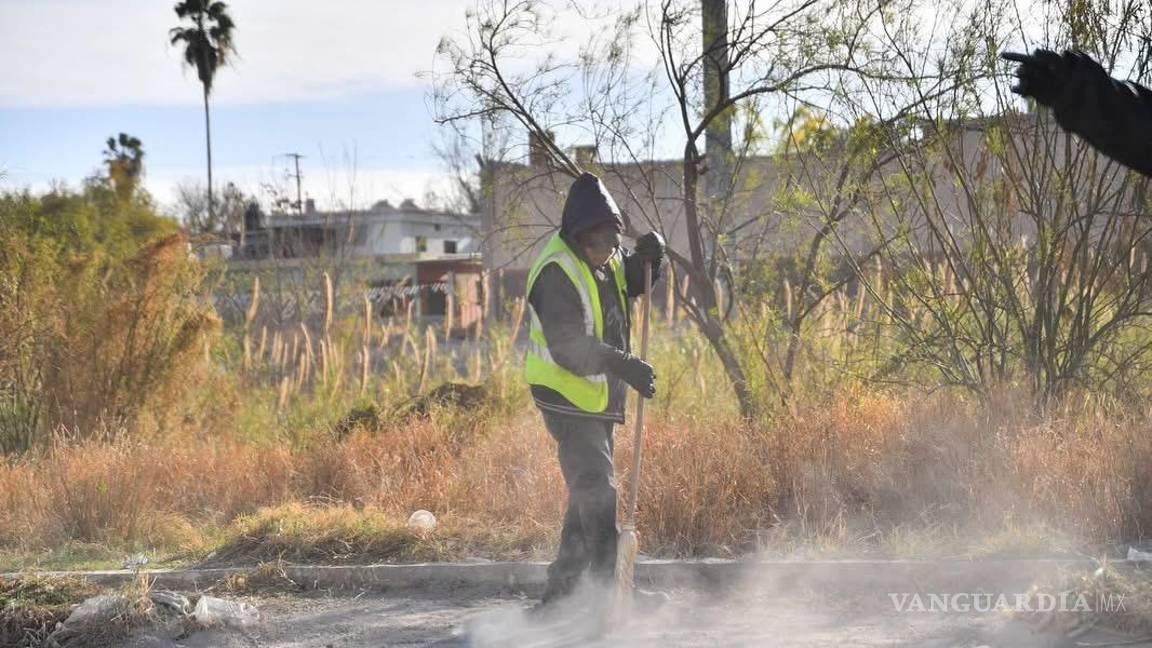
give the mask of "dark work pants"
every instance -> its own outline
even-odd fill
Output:
[[[613,468],[613,425],[612,421],[542,412],[546,427],[557,443],[560,466],[568,489],[568,501],[557,558],[548,568],[548,582],[543,599],[547,602],[571,593],[586,569],[594,582],[609,583],[614,579],[618,530],[616,522],[617,491]]]

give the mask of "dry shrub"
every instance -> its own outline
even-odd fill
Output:
[[[565,506],[563,479],[558,466],[555,443],[546,430],[539,414],[534,411],[509,421],[494,421],[488,430],[459,455],[462,461],[451,483],[440,487],[455,513],[472,516],[472,511],[485,511],[485,518],[499,526],[512,525],[526,529],[556,528]]]
[[[1119,416],[1088,401],[1044,417],[1017,418],[1010,408],[984,408],[943,394],[916,398],[862,390],[801,406],[776,420],[749,424],[733,419],[656,413],[648,426],[639,518],[644,552],[666,556],[729,555],[746,551],[784,529],[803,537],[836,541],[855,550],[883,550],[884,536],[920,529],[978,539],[998,536],[1003,547],[1024,546],[1001,537],[1025,528],[1052,528],[1091,542],[1135,536],[1148,527],[1147,506],[1152,447],[1143,418]],[[115,546],[161,546],[193,551],[206,547],[214,528],[232,536],[236,555],[268,559],[283,553],[305,559],[436,556],[545,557],[553,550],[566,501],[553,443],[535,411],[511,417],[436,415],[378,431],[358,430],[339,441],[330,438],[308,444],[224,442],[168,436],[142,441],[63,443],[45,452],[0,465],[0,540],[4,545],[50,547],[87,539]],[[433,535],[412,543],[402,525],[416,508],[433,511],[442,522]],[[631,455],[631,429],[618,430],[617,459],[623,473]],[[367,538],[377,532],[403,539],[398,545],[375,545]],[[311,541],[322,546],[317,554],[305,549]]]
[[[1146,436],[1147,420],[1118,412],[1090,398],[1073,402],[1042,417],[1027,412],[1018,393],[1007,391],[992,405],[969,402],[948,394],[925,397],[896,396],[864,392],[844,395],[842,399],[806,408],[782,422],[774,431],[771,459],[781,480],[779,516],[812,535],[880,535],[899,528],[945,529],[974,543],[1007,532],[1041,529],[1068,534],[1082,542],[1114,542],[1143,535],[1148,526],[1148,475],[1152,458],[1152,440]]]
[[[1067,601],[1068,608],[1045,612],[1021,610],[1012,616],[1039,627],[1052,627],[1072,629],[1088,625],[1101,627],[1145,637],[1152,631],[1152,582],[1142,569],[1118,569],[1115,565],[1104,563],[1096,569],[1056,574],[1034,585],[1028,592],[1033,609],[1045,609],[1036,603],[1040,594],[1059,601]],[[1077,642],[1078,646],[1113,646],[1145,643],[1147,639],[1131,639],[1114,643],[1092,643]],[[1086,603],[1090,610],[1076,610],[1077,602]]]
[[[205,342],[219,328],[215,313],[201,302],[199,291],[203,270],[188,258],[187,240],[181,235],[173,235],[152,243],[110,273],[98,259],[76,261],[61,286],[59,338],[53,341],[49,368],[41,388],[51,408],[46,423],[53,430],[61,426],[84,438],[109,430],[132,429],[140,413],[146,409],[161,415],[179,401],[200,367]],[[103,282],[100,274],[110,275]]]
[[[183,520],[221,524],[258,508],[282,502],[291,497],[292,457],[287,449],[235,444],[188,443],[172,438],[165,442],[150,443],[123,441],[108,443],[96,441],[59,445],[50,452],[0,464],[0,504],[0,537],[8,544],[53,546],[63,541],[96,541],[120,546],[169,542],[179,534],[181,543],[199,539],[195,528]]]
[[[1082,401],[1063,408],[1047,419],[1019,430],[1013,441],[1013,458],[1025,500],[1033,503],[1037,515],[1062,521],[1065,527],[1083,537],[1103,541],[1145,537],[1152,524],[1149,506],[1152,495],[1152,439],[1148,434],[1149,421],[1141,417],[1119,413]]]
[[[202,546],[204,524],[222,526],[265,507],[304,502],[367,506],[403,523],[414,509],[424,508],[461,520],[457,526],[482,540],[464,544],[479,551],[488,540],[522,554],[541,542],[560,511],[560,485],[550,440],[540,428],[521,425],[477,426],[463,432],[448,418],[414,420],[406,427],[373,434],[359,431],[341,443],[318,443],[304,447],[209,441],[168,436],[144,441],[61,443],[48,451],[0,464],[0,543],[9,546],[54,546],[73,541],[97,541],[116,546]],[[557,498],[524,497],[549,488]],[[461,434],[471,435],[463,448]]]
[[[796,517],[807,529],[827,534],[846,516],[860,515],[879,498],[889,499],[895,488],[891,466],[885,467],[881,462],[902,440],[902,427],[906,414],[902,403],[883,394],[847,393],[826,402],[809,404],[786,416],[769,431],[768,461],[779,480],[782,517]]]
[[[62,429],[74,438],[109,437],[136,430],[140,416],[147,413],[157,426],[163,426],[169,413],[185,402],[190,384],[203,377],[205,344],[219,329],[218,319],[199,296],[203,270],[188,257],[187,240],[179,234],[153,241],[127,259],[115,259],[96,251],[58,261],[48,244],[19,243],[7,234],[0,239],[0,312],[0,338],[13,342],[0,352],[0,452],[18,453],[46,443]]]
[[[638,504],[641,542],[644,552],[667,555],[730,555],[742,552],[755,544],[757,530],[770,526],[778,495],[777,479],[768,460],[768,445],[763,429],[734,419],[728,420],[684,417],[679,419],[657,418],[647,425]],[[625,496],[631,478],[630,469],[634,443],[633,426],[628,426],[628,435],[621,435],[616,459],[625,476],[620,480],[621,494]]]

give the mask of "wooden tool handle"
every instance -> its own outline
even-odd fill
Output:
[[[638,393],[634,439],[634,448],[626,522],[629,526],[634,527],[636,514],[640,477],[642,454],[645,404],[646,398]],[[651,262],[644,262],[644,291],[642,297],[642,327],[640,351],[639,358],[646,361],[648,355],[652,277],[653,271]]]

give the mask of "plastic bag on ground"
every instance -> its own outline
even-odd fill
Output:
[[[253,626],[260,622],[260,612],[255,606],[241,602],[222,599],[205,595],[201,596],[194,609],[192,615],[197,623],[204,626],[222,626],[234,628],[245,628]]]
[[[1132,546],[1128,547],[1127,560],[1133,562],[1152,562],[1152,552],[1147,552],[1138,550]]]

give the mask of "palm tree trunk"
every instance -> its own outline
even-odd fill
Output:
[[[212,178],[212,153],[210,127],[209,96],[208,85],[203,85],[203,95],[205,119],[207,159],[207,178],[208,200],[208,222],[215,225],[214,214],[213,185]]]

